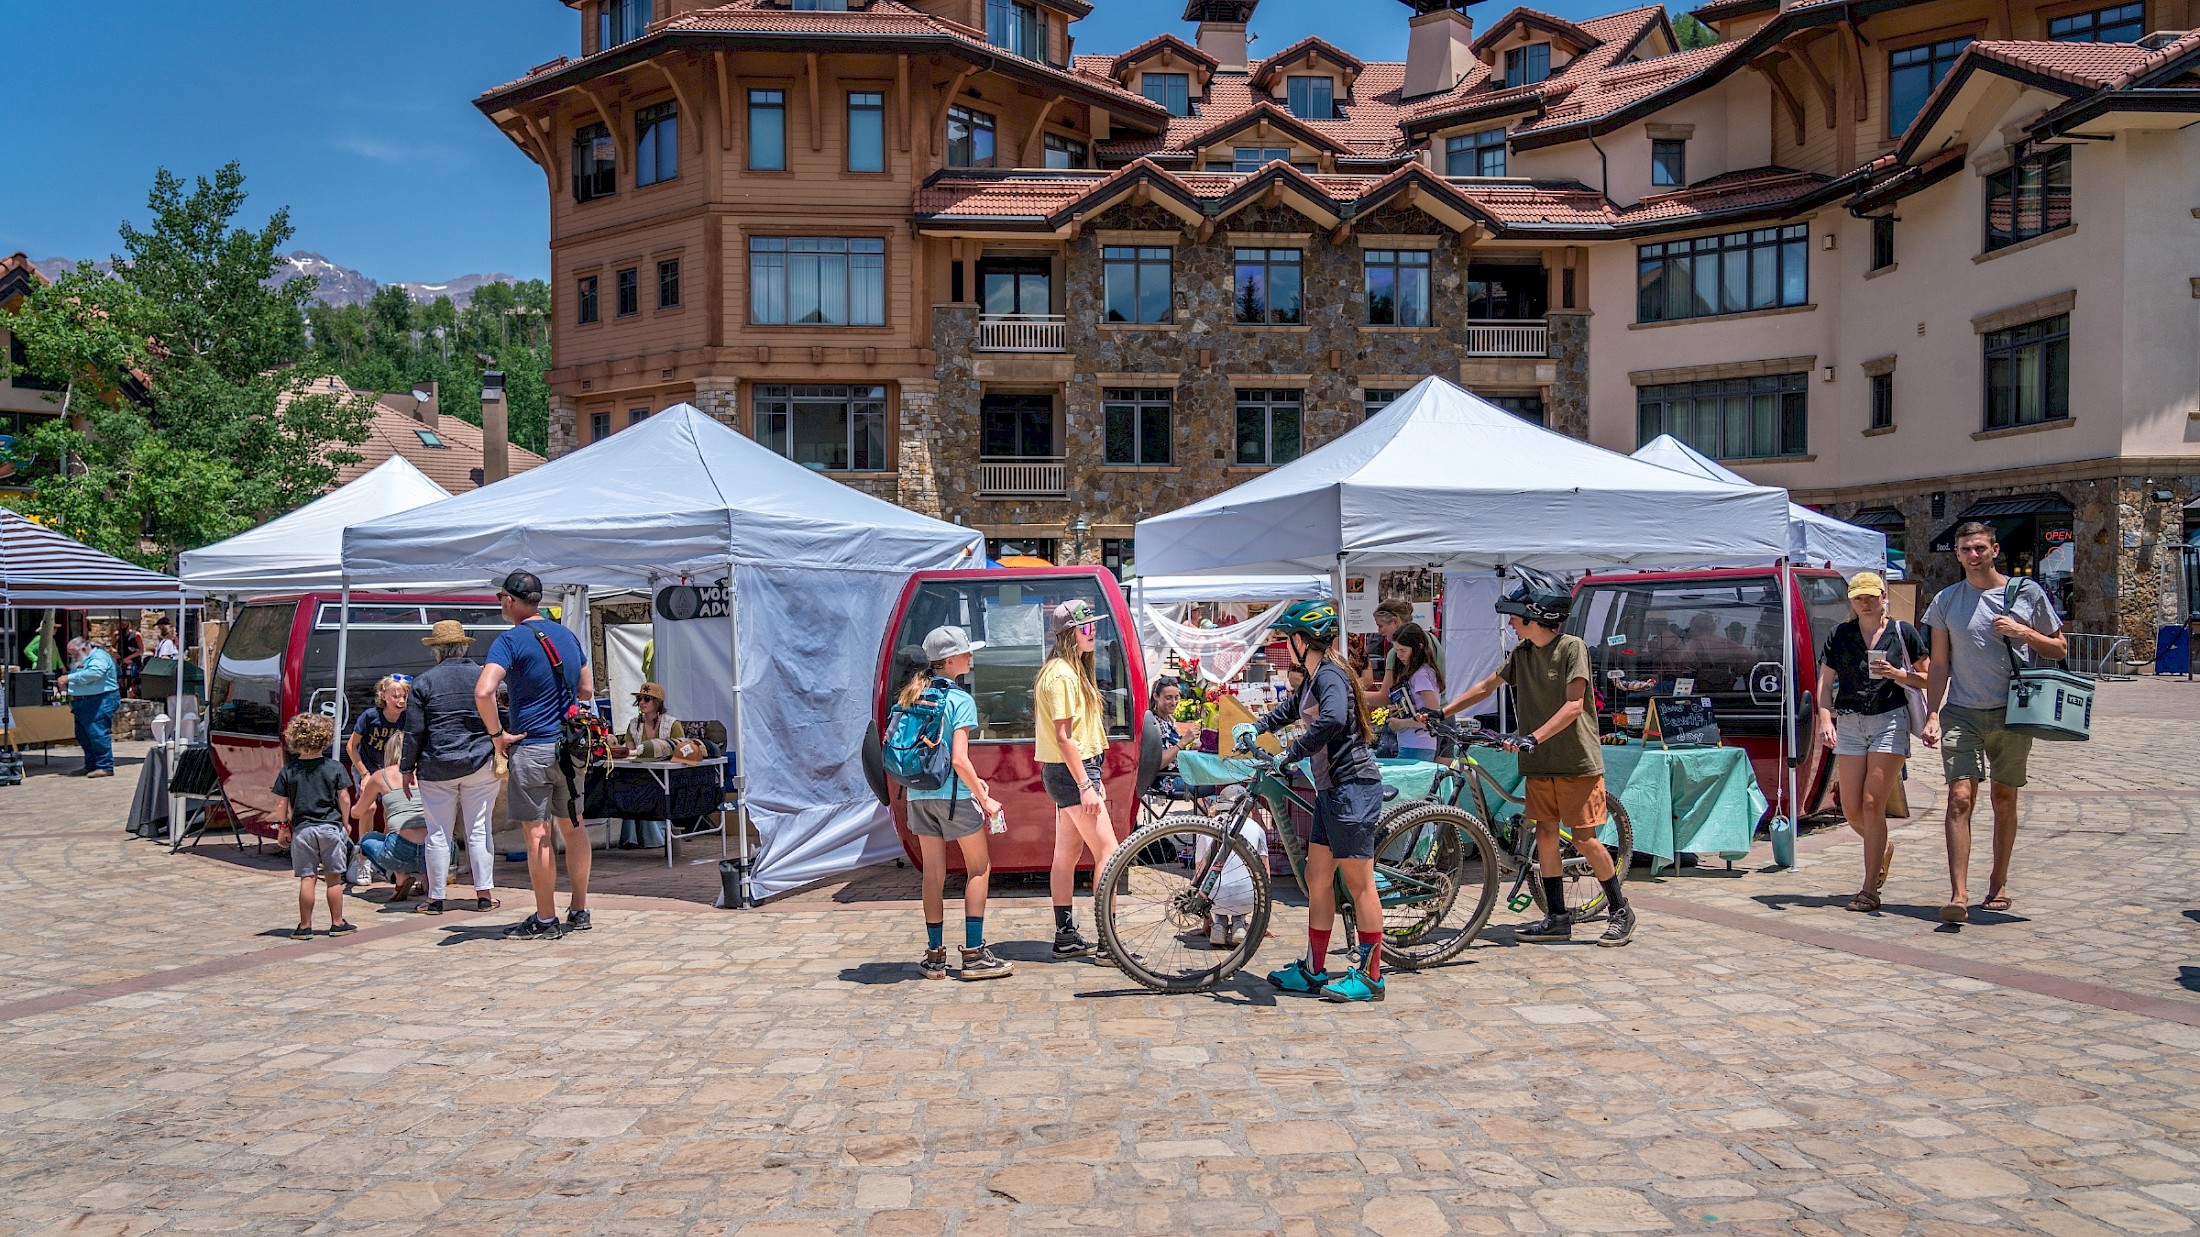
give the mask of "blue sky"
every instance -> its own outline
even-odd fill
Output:
[[[544,178],[468,102],[484,88],[516,77],[532,64],[578,50],[578,18],[558,0],[226,0],[218,4],[141,0],[85,4],[0,0],[0,45],[19,50],[10,60],[12,174],[0,179],[0,254],[22,249],[34,256],[105,257],[116,247],[115,222],[144,218],[144,193],[159,165],[189,175],[241,160],[258,218],[278,204],[290,206],[297,248],[316,250],[385,282],[493,271],[540,277],[548,268]],[[1265,0],[1253,25],[1256,56],[1317,32],[1366,59],[1402,59],[1408,10],[1399,0]],[[1163,29],[1185,34],[1182,0],[1096,0],[1096,12],[1075,27],[1081,51],[1119,51]],[[1623,0],[1565,0],[1542,7],[1575,19],[1626,6]],[[1490,0],[1471,11],[1482,27],[1509,9],[1504,0]]]

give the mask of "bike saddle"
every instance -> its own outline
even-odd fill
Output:
[[[1399,793],[1399,789],[1397,786],[1385,784],[1382,788],[1382,794],[1381,798],[1383,802],[1388,802],[1396,798]]]

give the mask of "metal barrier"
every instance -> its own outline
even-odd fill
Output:
[[[2079,633],[2066,630],[2063,634],[2068,642],[2068,651],[2065,661],[2071,670],[2112,681],[2128,681],[2135,677],[2118,669],[2136,664],[2130,661],[2131,639],[2122,635]]]

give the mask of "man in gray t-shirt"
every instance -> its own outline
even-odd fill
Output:
[[[1968,919],[1967,883],[1972,819],[1978,782],[1990,779],[1995,831],[1989,891],[1981,909],[2007,911],[2011,904],[2007,886],[2018,818],[2018,789],[2024,785],[2032,738],[2006,729],[2006,697],[2014,666],[2062,659],[2068,651],[2061,620],[2045,591],[2035,580],[2018,580],[2012,597],[2009,580],[1995,568],[1999,540],[1989,526],[1973,522],[1958,526],[1953,545],[1966,577],[1936,594],[1924,618],[1932,636],[1924,743],[1940,747],[1948,791],[1944,817],[1952,896],[1941,912],[1943,922],[1962,923]]]

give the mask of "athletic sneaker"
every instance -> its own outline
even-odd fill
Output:
[[[1058,930],[1055,936],[1052,951],[1053,958],[1059,960],[1087,957],[1094,953],[1094,946],[1088,941],[1073,927]]]
[[[1570,941],[1572,937],[1573,921],[1566,913],[1560,912],[1533,923],[1517,926],[1515,932],[1516,940],[1526,942],[1557,943]]]
[[[961,950],[961,968],[957,976],[958,980],[969,981],[1005,977],[1013,973],[1014,967],[1012,962],[997,957],[989,947],[982,946],[974,950],[966,948]]]
[[[947,949],[943,946],[936,948],[928,948],[920,964],[920,976],[926,980],[944,980],[947,975]]]
[[[1312,970],[1305,960],[1301,959],[1278,971],[1272,972],[1267,976],[1268,982],[1279,990],[1301,993],[1320,992],[1331,979],[1326,972]]]
[[[1631,941],[1636,925],[1636,918],[1631,905],[1614,909],[1610,914],[1606,929],[1596,943],[1602,947],[1613,947],[1624,946]]]
[[[356,926],[346,922],[332,925],[328,933],[331,937],[353,934],[358,930]]]
[[[519,923],[505,929],[503,936],[508,939],[555,940],[561,938],[567,931],[566,927],[555,919],[544,921],[530,915]]]
[[[312,933],[309,927],[300,926],[293,929],[288,936],[294,941],[303,941],[311,939]]]
[[[1335,1002],[1382,1002],[1385,996],[1385,981],[1381,979],[1370,980],[1357,966],[1320,988],[1320,994],[1325,1000]]]
[[[565,926],[568,931],[586,931],[592,929],[592,918],[589,910],[581,908],[570,909],[566,917]]]

